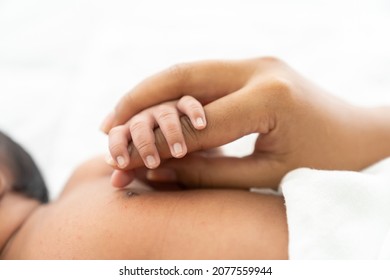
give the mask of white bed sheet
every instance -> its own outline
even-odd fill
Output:
[[[30,150],[40,166],[48,183],[52,198],[57,196],[67,178],[76,165],[89,157],[106,151],[106,139],[98,130],[100,122],[105,114],[111,109],[122,94],[146,76],[177,62],[211,58],[242,58],[265,55],[273,55],[281,57],[307,76],[329,90],[355,103],[369,105],[390,104],[390,43],[388,39],[390,32],[390,5],[388,1],[311,1],[307,0],[287,1],[133,1],[79,0],[57,1],[41,0],[0,0],[0,129],[9,133]],[[227,148],[229,153],[242,154],[248,151],[250,138]]]

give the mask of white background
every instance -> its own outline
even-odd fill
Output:
[[[51,189],[52,197],[56,197],[70,173],[76,165],[89,157],[106,151],[107,140],[98,130],[101,120],[114,106],[121,95],[145,77],[175,63],[203,59],[226,58],[230,59],[269,55],[279,56],[306,76],[328,90],[356,104],[367,105],[390,104],[390,1],[380,0],[354,1],[312,1],[308,0],[282,1],[210,1],[170,1],[70,0],[64,1],[42,0],[0,0],[0,129],[10,134],[25,146],[37,160]],[[242,143],[236,149],[244,148]]]

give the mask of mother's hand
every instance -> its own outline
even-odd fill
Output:
[[[165,101],[177,99],[185,95],[192,95],[204,105],[208,126],[202,131],[195,130],[186,116],[180,119],[189,152],[204,150],[222,145],[252,133],[259,133],[253,153],[243,158],[218,157],[200,154],[191,154],[182,159],[172,159],[165,162],[160,168],[150,171],[149,178],[156,180],[177,180],[187,185],[199,187],[277,187],[281,179],[288,171],[300,167],[307,167],[323,169],[336,169],[359,170],[384,156],[380,147],[373,148],[371,142],[378,136],[369,136],[378,129],[369,110],[355,107],[328,94],[309,82],[280,60],[273,58],[259,58],[250,60],[232,61],[207,61],[177,65],[145,80],[122,98],[115,110],[104,122],[103,129],[106,133],[113,127],[124,123],[143,109]],[[171,158],[170,150],[160,130],[155,129],[156,145],[162,158]],[[132,160],[128,169],[142,166],[142,160],[133,147],[130,156]]]

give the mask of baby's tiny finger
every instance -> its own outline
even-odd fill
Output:
[[[194,98],[190,96],[184,96],[178,101],[177,106],[178,110],[189,117],[193,126],[197,129],[200,130],[205,128],[207,124],[206,121],[205,113],[202,105],[199,101]]]
[[[114,128],[110,130],[109,135],[109,150],[112,158],[118,167],[122,169],[126,168],[130,161],[130,159],[127,147],[128,147],[128,143],[130,139],[130,133],[126,125],[121,125]]]
[[[184,156],[187,152],[187,148],[185,144],[178,112],[174,105],[164,105],[159,107],[159,109],[154,112],[154,116],[170,148],[171,153],[173,157],[180,158]]]
[[[153,123],[149,116],[136,115],[130,122],[130,131],[133,143],[139,154],[143,160],[146,167],[151,168],[156,168],[160,164],[160,160],[157,149],[155,145],[155,139],[153,129]]]
[[[107,164],[114,168],[117,166],[116,162],[114,160],[111,155],[112,154],[108,154],[105,156],[105,160]]]

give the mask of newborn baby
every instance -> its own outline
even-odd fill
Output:
[[[62,195],[55,201],[48,203],[48,193],[38,169],[29,155],[17,144],[1,132],[0,137],[0,259],[263,259],[287,258],[287,227],[283,197],[256,194],[246,191],[228,190],[154,191],[139,180],[135,180],[123,189],[112,188],[110,182],[113,169],[105,163],[103,157],[93,159],[78,167],[65,186]]]

